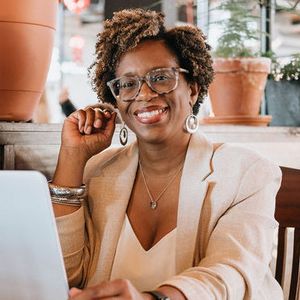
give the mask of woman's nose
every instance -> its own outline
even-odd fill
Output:
[[[136,101],[149,101],[153,98],[158,96],[158,93],[157,93],[151,89],[148,85],[146,81],[143,81],[139,92],[136,98]]]

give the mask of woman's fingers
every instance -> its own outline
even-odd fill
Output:
[[[76,296],[80,294],[82,291],[81,289],[75,288],[74,287],[70,289],[68,295],[69,293],[69,297],[71,298]]]
[[[93,129],[105,129],[106,125],[109,121],[114,120],[113,115],[117,114],[107,109],[106,109],[87,107],[88,108],[78,110],[72,114],[78,121],[78,130],[79,130],[81,134],[86,134],[88,135],[92,133]]]
[[[69,296],[70,296],[69,300],[93,300],[97,299],[97,296],[95,290],[92,288],[87,288],[77,293],[71,294],[69,291]]]
[[[115,279],[117,280],[107,281],[103,282],[91,288],[94,292],[94,296],[99,298],[100,299],[117,297],[124,298],[131,298],[128,296],[133,296],[132,292],[131,291],[133,287],[130,281],[125,279]]]
[[[103,127],[108,120],[111,119],[112,115],[112,112],[109,110],[108,109],[94,108],[95,114],[95,118],[93,126],[96,128],[100,128]]]
[[[103,111],[101,109],[97,108],[93,110],[95,110],[95,118],[93,126],[98,129],[99,128],[101,128],[103,123],[102,117]]]
[[[79,129],[80,133],[84,133],[84,129],[86,117],[85,111],[81,109],[79,110],[78,110],[72,114],[71,113],[70,118],[72,118],[74,116],[78,121],[78,131]]]
[[[93,126],[95,119],[95,109],[89,108],[85,111],[86,115],[86,119],[84,127],[84,134],[91,134],[93,127]]]
[[[112,136],[113,134],[115,129],[116,119],[117,114],[114,111],[112,114],[111,112],[110,118],[107,120],[106,121],[104,131],[103,133],[107,136],[113,137]]]
[[[140,300],[144,299],[144,295],[139,292],[132,284],[129,280],[123,279],[115,279],[117,280],[107,281],[101,282],[100,284],[93,286],[83,290],[79,293],[70,294],[71,298],[69,300],[87,300],[110,299],[133,299]]]

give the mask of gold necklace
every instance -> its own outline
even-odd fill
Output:
[[[146,188],[148,195],[150,199],[150,208],[154,210],[157,208],[158,204],[158,202],[162,196],[163,195],[174,180],[182,169],[184,167],[181,164],[169,181],[161,191],[155,199],[154,198],[151,193],[145,177],[145,175],[140,161],[139,160],[139,165],[140,169],[144,184]]]

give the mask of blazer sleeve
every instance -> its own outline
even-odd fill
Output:
[[[64,259],[65,266],[70,287],[74,287],[83,288],[87,285],[96,267],[99,254],[100,242],[90,213],[89,204],[89,195],[80,209],[73,213],[68,215],[56,218],[56,222]],[[97,172],[101,170],[102,166],[106,163],[113,157],[124,148],[111,148],[113,149],[108,149],[94,156],[88,161],[84,171],[84,178],[83,180],[88,190],[90,178],[97,176]]]
[[[56,218],[56,222],[61,245],[63,254],[64,261],[70,288],[75,287],[82,288],[86,286],[90,277],[94,270],[95,265],[95,259],[97,259],[97,252],[99,249],[99,241],[96,235],[87,206],[84,204],[79,210],[69,215]]]
[[[223,215],[219,218],[210,237],[205,253],[198,266],[191,268],[163,283],[163,285],[170,285],[180,289],[187,299],[199,299],[203,300],[220,299],[258,299],[259,290],[263,288],[266,277],[271,276],[269,266],[274,238],[274,232],[278,223],[274,220],[275,198],[281,182],[281,169],[265,159],[260,158],[244,172],[235,198]],[[282,299],[277,292],[277,299]]]

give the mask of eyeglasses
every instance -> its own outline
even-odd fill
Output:
[[[152,70],[142,77],[134,76],[123,76],[112,80],[106,83],[117,101],[131,101],[135,99],[138,95],[140,91],[143,82],[146,82],[150,89],[159,94],[163,94],[168,93],[176,89],[178,82],[180,72],[185,73],[189,73],[188,70],[176,67],[170,68],[161,68]]]

